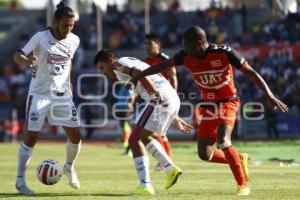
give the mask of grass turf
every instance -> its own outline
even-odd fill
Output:
[[[236,186],[228,166],[220,164],[207,163],[199,160],[197,156],[195,143],[174,143],[172,146],[173,156],[177,165],[183,169],[184,173],[179,179],[177,184],[169,190],[164,190],[165,176],[163,172],[152,172],[156,161],[151,158],[151,179],[157,194],[153,197],[144,197],[133,195],[138,182],[132,159],[127,156],[121,155],[123,150],[120,145],[87,144],[83,143],[81,153],[76,163],[76,167],[81,184],[81,188],[77,190],[71,189],[68,184],[66,176],[63,176],[60,182],[52,186],[46,186],[39,182],[35,174],[35,169],[39,162],[45,159],[54,159],[63,164],[65,156],[65,148],[64,144],[56,143],[38,143],[35,148],[31,162],[28,168],[26,176],[28,185],[38,194],[33,197],[26,197],[17,194],[14,186],[15,182],[18,144],[0,144],[0,150],[1,154],[0,163],[0,198],[5,199],[112,199],[120,200],[125,199],[174,199],[178,200],[203,199],[238,199],[242,198],[249,199],[300,199],[300,167],[288,165],[284,160],[294,159],[296,162],[300,162],[300,141],[281,141],[277,142],[236,142],[235,144],[238,150],[249,153],[251,159],[249,166],[251,175],[250,178],[251,195],[246,197],[241,197],[235,196]],[[280,161],[268,161],[272,158]]]

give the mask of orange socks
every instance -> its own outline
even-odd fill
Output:
[[[235,179],[239,186],[240,185],[246,185],[246,181],[242,170],[241,164],[241,160],[239,154],[236,149],[232,146],[231,146],[224,149],[223,150],[224,153],[227,161],[235,178]]]
[[[168,139],[160,135],[156,135],[155,138],[161,145],[169,157],[171,158],[171,149]]]
[[[224,152],[222,150],[214,149],[212,157],[210,160],[210,162],[220,163],[222,164],[226,164],[228,163],[225,156]]]
[[[163,145],[166,152],[171,159],[172,159],[171,152],[171,148],[170,144],[168,140],[169,139],[165,137],[161,137],[163,138],[163,144],[165,145]]]

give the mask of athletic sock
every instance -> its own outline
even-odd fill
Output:
[[[230,146],[228,147],[223,149],[223,151],[233,174],[238,185],[246,185],[246,182],[242,169],[240,156],[236,149],[232,146]]]
[[[19,145],[18,158],[18,163],[17,180],[17,185],[20,185],[25,184],[25,175],[26,169],[30,161],[32,153],[32,148],[29,147],[23,143]]]
[[[68,169],[72,169],[74,166],[74,162],[76,159],[80,151],[81,147],[81,142],[80,140],[79,144],[74,144],[72,143],[68,140],[66,144],[66,166]]]
[[[175,166],[171,159],[170,158],[166,153],[161,145],[157,141],[153,139],[153,140],[146,145],[146,149],[147,149],[149,153],[151,153],[153,157],[157,159],[157,161],[163,165],[166,172],[170,172],[174,167]]]
[[[135,167],[140,181],[140,185],[144,187],[150,187],[151,185],[150,179],[149,166],[149,160],[148,156],[142,156],[134,158]]]
[[[216,163],[226,164],[228,163],[225,156],[224,152],[222,150],[214,149],[211,159],[208,161]]]
[[[161,138],[163,138],[163,145],[166,152],[171,159],[172,159],[171,152],[171,147],[170,142],[169,142],[167,137],[165,136]]]

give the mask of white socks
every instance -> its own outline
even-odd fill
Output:
[[[77,157],[80,151],[81,146],[81,142],[80,140],[79,144],[73,144],[68,140],[66,144],[66,167],[70,170],[74,168],[73,163],[74,165],[74,161]]]
[[[17,179],[17,183],[18,187],[20,185],[25,184],[25,172],[28,165],[30,161],[32,152],[32,148],[29,147],[23,143],[21,143],[19,147],[18,156],[18,162]]]
[[[164,168],[166,172],[170,172],[174,167],[175,166],[171,159],[170,158],[166,153],[159,142],[154,139],[146,145],[146,150],[147,148],[148,152],[152,154],[152,156],[156,158],[159,163],[163,164]]]
[[[134,161],[137,173],[140,181],[140,185],[146,188],[149,187],[151,187],[150,177],[149,170],[149,160],[148,156],[142,156],[134,158]]]

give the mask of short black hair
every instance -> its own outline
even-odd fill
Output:
[[[154,33],[149,33],[151,34],[146,34],[145,36],[146,40],[152,40],[156,42],[161,43],[161,41],[158,35]]]
[[[183,37],[184,44],[185,43],[191,43],[195,42],[195,41],[200,39],[202,40],[206,40],[206,36],[205,32],[201,27],[197,26],[194,26],[189,28],[184,32]]]
[[[74,11],[69,7],[68,7],[64,1],[64,0],[62,1],[56,6],[57,8],[54,14],[55,19],[58,21],[64,17],[73,18],[75,17]]]
[[[94,62],[95,66],[99,61],[104,62],[108,62],[108,59],[111,57],[117,57],[115,53],[111,50],[107,49],[103,49],[101,50],[95,55],[94,60]]]

